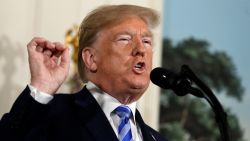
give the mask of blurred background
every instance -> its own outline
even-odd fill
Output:
[[[197,75],[201,79],[212,89],[228,114],[230,127],[230,134],[233,141],[248,141],[250,138],[250,113],[248,110],[250,106],[250,77],[247,72],[250,72],[250,64],[247,58],[250,51],[250,0],[212,0],[208,1],[202,0],[191,0],[187,1],[175,0],[94,0],[93,1],[81,0],[0,0],[0,108],[0,117],[9,110],[14,101],[19,94],[29,82],[29,73],[26,48],[26,44],[35,36],[41,36],[53,41],[67,42],[71,49],[71,55],[74,56],[74,49],[77,45],[72,42],[76,34],[75,28],[87,13],[96,7],[103,4],[135,4],[153,8],[157,10],[161,16],[161,23],[158,28],[154,30],[155,41],[154,58],[154,67],[160,66],[178,71],[183,63],[188,64]],[[203,100],[192,96],[178,97],[174,95],[171,91],[162,90],[151,84],[148,90],[139,103],[138,107],[147,123],[165,135],[173,141],[219,141],[219,133],[217,124],[215,122],[213,113],[209,105]],[[75,68],[72,64],[70,75],[67,81],[58,92],[66,92],[75,91],[80,86],[75,75]]]
[[[250,114],[249,110],[250,104],[250,78],[249,74],[250,70],[249,56],[250,48],[250,0],[211,0],[207,1],[203,0],[190,0],[186,1],[176,0],[164,0],[163,51],[163,66],[169,68],[178,69],[182,63],[187,63],[200,78],[210,86],[228,113],[230,125],[230,133],[233,140],[250,140]],[[206,105],[202,104],[200,100],[192,97],[176,98],[169,95],[165,96],[169,92],[162,92],[161,113],[166,113],[165,116],[161,114],[161,123],[167,123],[169,122],[174,124],[161,124],[161,131],[169,133],[177,140],[183,140],[184,136],[180,139],[180,135],[186,135],[187,139],[191,135],[197,139],[203,140],[205,136],[216,137],[209,140],[215,140],[219,131],[214,132],[217,127],[211,120],[210,108]],[[174,114],[168,115],[167,113],[173,111]]]

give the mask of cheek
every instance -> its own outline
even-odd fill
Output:
[[[121,51],[117,51],[109,50],[109,51],[106,55],[101,58],[100,59],[100,67],[101,65],[100,69],[105,70],[107,72],[112,72],[113,74],[120,73],[118,72],[123,73],[124,73],[125,70],[124,69],[128,67],[129,66],[130,66],[129,60],[129,56],[127,55],[125,55],[125,53]]]
[[[149,53],[147,53],[147,55],[146,59],[148,63],[149,67],[153,68],[152,67],[152,55],[153,57],[152,51],[149,51]]]
[[[111,61],[113,65],[116,70],[114,71],[118,71],[118,70],[122,73],[124,73],[129,67],[130,69],[132,65],[131,61],[132,62],[131,58],[128,56],[122,55],[118,55],[116,56],[112,56],[110,61]]]
[[[122,49],[124,48],[117,49],[117,46],[115,49],[111,50],[109,54],[110,60],[113,63],[117,65],[117,67],[121,67],[122,69],[122,66],[128,66],[132,65],[130,64],[131,54],[130,56],[131,52],[131,51],[127,49]]]

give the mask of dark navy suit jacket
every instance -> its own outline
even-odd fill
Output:
[[[59,94],[55,95],[53,99],[50,103],[45,105],[37,102],[30,96],[30,91],[27,86],[17,99],[14,104],[10,112],[3,116],[0,122],[0,140],[2,141],[6,140],[11,141],[77,141],[118,141],[118,140],[110,124],[101,108],[95,99],[85,87],[77,93],[73,94]],[[135,117],[137,122],[141,129],[143,138],[144,141],[166,141],[160,134],[145,124],[139,112],[137,110]]]

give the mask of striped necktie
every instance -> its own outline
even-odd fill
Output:
[[[132,114],[132,113],[129,107],[125,106],[120,106],[115,109],[115,113],[120,117],[120,120],[118,128],[118,137],[119,141],[132,141],[132,136],[131,127],[129,121],[129,119]]]

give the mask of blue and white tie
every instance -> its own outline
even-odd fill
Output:
[[[129,119],[132,114],[132,113],[129,107],[125,106],[120,106],[115,109],[115,113],[120,117],[120,120],[118,128],[118,137],[119,141],[132,141],[132,136],[131,127],[129,121]]]

